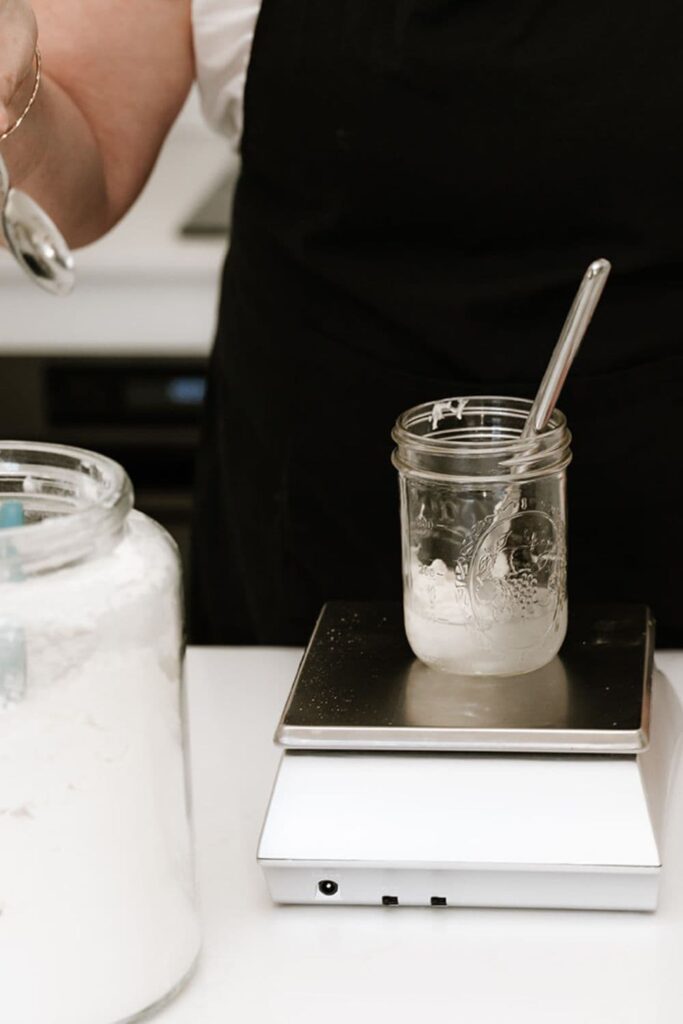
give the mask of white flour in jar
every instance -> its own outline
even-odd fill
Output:
[[[166,996],[190,971],[199,950],[186,805],[179,689],[181,667],[177,577],[172,550],[159,528],[139,513],[130,513],[124,537],[112,552],[71,568],[0,585],[0,619],[23,635],[26,670],[25,696],[0,707],[0,1020],[9,1024],[110,1024],[127,1019]]]
[[[405,589],[404,614],[406,634],[413,652],[424,662],[442,671],[463,675],[514,675],[532,671],[546,664],[555,656],[564,638],[567,620],[566,603],[559,609],[555,599],[544,590],[539,590],[520,601],[507,616],[496,619],[492,616],[483,622],[475,616],[468,587],[456,580],[455,573],[438,558],[428,565],[419,564],[415,553],[410,564],[410,587]]]

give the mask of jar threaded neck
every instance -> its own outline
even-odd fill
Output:
[[[133,488],[127,475],[120,465],[107,457],[75,447],[19,441],[0,441],[0,503],[21,504],[23,524],[0,530],[0,581],[15,580],[62,568],[111,548],[122,531],[127,516],[133,505]]]
[[[532,404],[531,400],[501,396],[466,396],[443,399],[413,407],[399,417],[391,434],[397,446],[393,456],[394,465],[401,473],[432,479],[446,479],[464,482],[503,482],[513,477],[519,482],[563,471],[571,460],[571,436],[564,416],[558,409],[553,412],[548,428],[542,434],[521,437]]]

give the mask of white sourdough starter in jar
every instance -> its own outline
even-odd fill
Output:
[[[3,1024],[111,1024],[129,1018],[166,996],[191,970],[199,949],[188,826],[180,707],[181,637],[177,568],[171,542],[156,524],[134,511],[128,516],[122,539],[112,550],[76,565],[22,580],[0,583],[0,650],[4,659],[25,660],[25,686],[12,686],[0,695],[0,1018]]]
[[[515,596],[514,611],[501,621],[490,618],[484,623],[476,617],[468,589],[457,584],[455,573],[438,559],[426,567],[413,556],[411,572],[411,586],[403,598],[406,634],[412,649],[418,657],[442,671],[463,675],[511,675],[522,674],[552,660],[566,631],[567,623],[567,602],[558,607],[556,595],[534,587],[530,580],[526,594],[521,586]]]

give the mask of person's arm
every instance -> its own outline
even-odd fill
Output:
[[[188,93],[194,73],[189,0],[33,0],[33,10],[25,0],[0,0],[0,133],[20,115],[31,92],[35,73],[33,54],[37,34],[43,61],[43,81],[35,103],[21,126],[0,147],[9,168],[13,184],[21,186],[47,210],[72,246],[82,245],[102,235],[127,211],[146,181],[165,136]]]

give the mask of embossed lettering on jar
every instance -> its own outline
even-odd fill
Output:
[[[571,458],[569,433],[564,415],[556,409],[544,433],[524,440],[520,437],[532,403],[524,399],[484,396],[473,396],[426,403],[401,414],[391,434],[397,446],[392,457],[400,477],[405,630],[416,657],[445,672],[472,675],[513,675],[533,671],[546,665],[559,652],[567,627],[566,568],[566,468]]]

